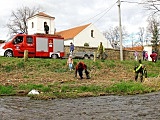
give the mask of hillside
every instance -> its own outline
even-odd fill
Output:
[[[92,79],[86,79],[80,80],[79,78],[75,78],[74,75],[74,71],[70,71],[68,70],[68,66],[66,64],[67,59],[49,59],[35,58],[31,58],[26,62],[24,62],[23,58],[10,58],[0,57],[0,74],[1,78],[0,80],[0,84],[4,86],[10,86],[10,85],[15,87],[26,84],[31,84],[38,85],[40,84],[45,86],[50,85],[57,84],[61,85],[63,84],[71,86],[87,86],[92,85],[97,86],[108,87],[117,83],[124,81],[129,81],[134,82],[134,74],[133,69],[136,64],[138,64],[137,61],[121,61],[107,60],[103,61],[97,60],[98,61],[94,62],[91,60],[75,60],[74,58],[74,64],[75,64],[79,61],[84,61],[87,65],[90,72],[91,78]],[[154,63],[147,61],[143,61],[143,64],[145,64],[147,68],[148,72],[148,80],[142,83],[148,86],[154,87],[154,89],[159,90],[160,88],[160,77],[159,79],[160,72],[159,65],[160,67],[160,62]],[[29,88],[32,89],[34,88]]]

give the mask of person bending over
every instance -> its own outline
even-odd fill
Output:
[[[134,68],[135,72],[135,81],[139,80],[138,79],[138,74],[140,74],[140,79],[142,83],[143,81],[143,75],[144,75],[146,79],[147,77],[147,71],[145,65],[143,65],[141,59],[139,61],[139,66],[137,66]]]
[[[75,77],[77,77],[77,71],[80,77],[80,79],[83,79],[83,71],[85,71],[86,77],[88,79],[90,79],[89,72],[87,70],[87,65],[85,63],[81,62],[80,62],[76,65],[75,72]]]

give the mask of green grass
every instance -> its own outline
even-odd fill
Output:
[[[91,86],[80,86],[70,87],[69,85],[65,85],[61,87],[61,92],[78,92],[76,93],[90,92],[96,93],[102,91],[103,91],[101,87],[102,86],[89,85]]]
[[[116,62],[113,60],[109,61],[105,61],[105,65],[110,68],[112,68],[116,67]]]
[[[13,90],[13,86],[4,86],[0,85],[0,95],[11,95],[15,93],[14,88]]]
[[[10,58],[0,57],[0,70],[4,72],[10,72],[17,71],[19,70],[24,71],[24,70],[28,72],[29,71],[39,71],[43,72],[47,71],[52,72],[63,73],[67,72],[68,68],[67,69],[66,64],[67,60],[65,59],[60,60],[60,59],[53,60],[53,59],[35,58],[29,58],[27,62],[24,62],[23,58]],[[93,67],[96,69],[100,69],[98,70],[110,68],[113,69],[118,66],[118,67],[122,67],[126,69],[127,70],[133,70],[134,66],[138,65],[138,62],[136,61],[120,61],[110,60],[106,60],[103,62],[102,62],[99,60],[98,60],[95,62],[94,62],[90,60],[82,60],[88,65],[88,69],[92,69]],[[156,74],[152,76],[155,77],[159,74],[159,70],[158,66],[160,66],[160,62],[158,60],[156,64],[151,62],[145,61],[143,61],[143,64],[145,64],[147,68],[149,75],[150,76],[152,77],[151,73],[152,74]],[[75,59],[74,60],[74,65],[75,67],[76,63],[80,61],[81,60]]]
[[[113,79],[112,77],[109,82],[111,84],[107,84],[101,83],[103,84],[89,83],[93,80],[80,81],[74,80],[70,80],[67,76],[71,74],[74,76],[74,72],[68,71],[68,66],[66,66],[67,60],[65,59],[55,59],[33,58],[29,58],[27,62],[24,62],[23,58],[14,58],[0,57],[0,75],[3,75],[7,78],[3,80],[9,79],[5,76],[9,75],[11,79],[11,75],[12,76],[16,77],[17,81],[23,79],[30,82],[30,79],[33,79],[33,83],[31,82],[25,83],[21,82],[17,85],[0,85],[0,95],[12,95],[16,93],[16,91],[29,91],[33,89],[38,90],[43,93],[38,96],[31,96],[36,99],[61,98],[74,98],[84,96],[97,96],[102,93],[105,94],[119,94],[123,95],[132,94],[146,93],[160,90],[159,83],[153,83],[150,87],[150,84],[145,84],[137,82],[131,81],[118,80],[114,78],[114,74],[115,74],[121,71],[126,72],[124,75],[129,74],[133,75],[133,67],[139,63],[136,61],[126,61],[106,60],[102,61],[98,59],[95,63],[91,60],[83,60],[87,65],[90,72],[93,68],[92,76],[98,79],[103,74],[108,75],[108,71],[110,74],[109,75],[113,75]],[[149,61],[143,61],[143,64],[145,64],[148,72],[148,78],[152,78],[156,77],[160,75],[160,71],[159,67],[160,65],[160,61],[157,61],[157,63],[147,62]],[[60,81],[56,81],[49,83],[43,84],[37,83],[35,78],[38,77],[38,79],[43,80],[47,79],[48,75],[51,79],[55,80],[53,74],[55,74],[60,76],[65,74],[67,78],[61,78],[62,82]],[[74,59],[74,65],[82,60]],[[22,74],[21,78],[19,78],[18,74]],[[102,73],[101,72],[102,69]]]
[[[47,86],[45,86],[41,84],[22,84],[18,86],[18,90],[24,90],[29,91],[33,89],[39,90],[39,91],[43,92],[47,92],[51,91],[51,88]]]
[[[148,77],[157,77],[160,73],[150,72],[148,73]]]
[[[46,86],[41,84],[22,84],[17,87],[9,86],[0,86],[0,94],[6,95],[10,95],[14,94],[18,89],[18,91],[20,90],[29,91],[33,89],[40,90],[38,91],[43,92],[43,95],[37,96],[32,96],[32,98],[40,99],[49,98],[75,98],[79,97],[79,93],[84,93],[88,93],[88,96],[97,96],[101,93],[107,94],[121,94],[119,95],[134,94],[147,93],[155,91],[155,90],[156,89],[145,86],[142,84],[137,82],[137,83],[129,81],[127,82],[121,81],[123,82],[116,83],[111,86],[107,87],[103,86],[91,85],[85,86],[87,85],[75,86],[71,86],[74,84],[69,84],[69,83],[62,85],[60,83],[56,83],[51,85]],[[85,94],[86,97],[87,94]]]
[[[25,65],[23,61],[19,61],[21,62],[18,62],[16,66],[17,66],[18,69],[24,68]]]
[[[121,81],[123,82],[117,83],[115,84],[107,88],[106,87],[106,91],[107,93],[122,94],[131,94],[140,93],[144,93],[154,91],[154,88],[151,88],[143,85],[143,84],[136,82],[129,82],[131,81],[127,82]]]
[[[5,72],[11,72],[13,70],[14,66],[10,65],[6,65],[8,66],[4,66],[3,69]]]

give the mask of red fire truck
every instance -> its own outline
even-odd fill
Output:
[[[16,34],[12,39],[8,40],[4,43],[0,44],[0,56],[13,57],[23,57],[24,55],[24,51],[27,50],[28,50],[28,57],[43,57],[60,58],[64,57],[64,39],[60,36],[53,35],[47,34],[36,34],[32,35],[22,34]]]

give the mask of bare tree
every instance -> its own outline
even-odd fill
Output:
[[[152,40],[151,39],[152,46],[156,49],[154,50],[158,52],[158,45],[160,40],[159,39],[159,30],[160,32],[159,25],[159,21],[155,18],[157,17],[151,16],[153,17],[149,17],[148,20],[148,25],[147,29],[150,34],[151,32],[152,38],[151,36]]]
[[[160,0],[143,0],[144,7],[148,10],[151,11],[151,12],[153,15],[160,12]]]
[[[28,18],[33,16],[34,14],[40,10],[40,8],[34,8],[36,7],[31,8],[27,7],[23,7],[16,10],[17,11],[12,11],[11,15],[11,19],[10,19],[8,24],[7,25],[8,30],[9,28],[9,33],[10,35],[20,33],[20,32],[23,33],[28,33],[27,28],[27,20]]]
[[[120,40],[119,28],[117,25],[116,27],[112,28],[114,27],[111,27],[107,30],[104,32],[103,33],[105,36],[108,41],[109,39],[109,41],[113,48],[119,48],[120,46],[120,45],[119,41],[120,43],[119,38]],[[125,27],[123,27],[122,30],[122,37],[126,36],[127,34],[126,30],[125,32]]]
[[[142,47],[143,45],[144,40],[143,42],[144,34],[144,27],[140,27],[139,30],[139,41],[141,45]]]

